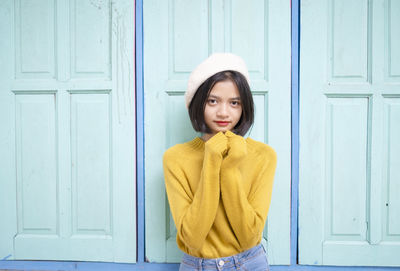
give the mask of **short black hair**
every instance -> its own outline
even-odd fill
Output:
[[[240,120],[233,129],[232,132],[239,135],[244,136],[253,124],[254,120],[254,104],[249,84],[244,76],[239,72],[228,70],[217,73],[210,77],[198,87],[190,103],[188,108],[190,120],[195,131],[205,133],[211,133],[210,129],[206,124],[204,118],[204,112],[207,100],[212,88],[214,87],[216,83],[229,80],[233,82],[237,87],[239,92],[241,105],[242,105],[242,112]]]

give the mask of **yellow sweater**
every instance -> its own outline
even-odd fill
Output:
[[[165,182],[170,207],[177,230],[177,243],[179,248],[186,253],[195,257],[210,258],[216,258],[230,256],[244,251],[260,243],[271,199],[273,180],[277,160],[275,151],[268,145],[249,138],[245,139],[228,131],[224,135],[221,131],[206,142],[198,137],[191,141],[173,146],[165,152],[163,159]]]

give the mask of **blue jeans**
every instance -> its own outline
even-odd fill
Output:
[[[213,259],[209,259],[194,257],[184,253],[180,266],[179,271],[195,271],[206,270],[231,271],[235,270],[248,271],[270,271],[265,250],[263,246],[260,244],[254,247],[243,252],[229,257],[217,258]]]

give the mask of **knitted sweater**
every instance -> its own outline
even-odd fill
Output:
[[[268,145],[249,138],[245,139],[228,131],[224,135],[221,131],[205,142],[198,137],[191,141],[173,146],[165,152],[163,159],[165,182],[170,208],[177,230],[176,240],[179,248],[184,252],[195,257],[210,258],[215,258],[231,256],[253,247],[260,243],[271,199],[273,180],[277,160],[275,151]]]

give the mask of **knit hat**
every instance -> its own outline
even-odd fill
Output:
[[[239,72],[245,77],[249,84],[249,74],[245,63],[243,59],[238,56],[231,53],[214,53],[206,59],[193,70],[189,77],[187,90],[185,96],[186,107],[189,108],[190,103],[200,85],[204,82],[210,77],[222,71],[231,70]]]

